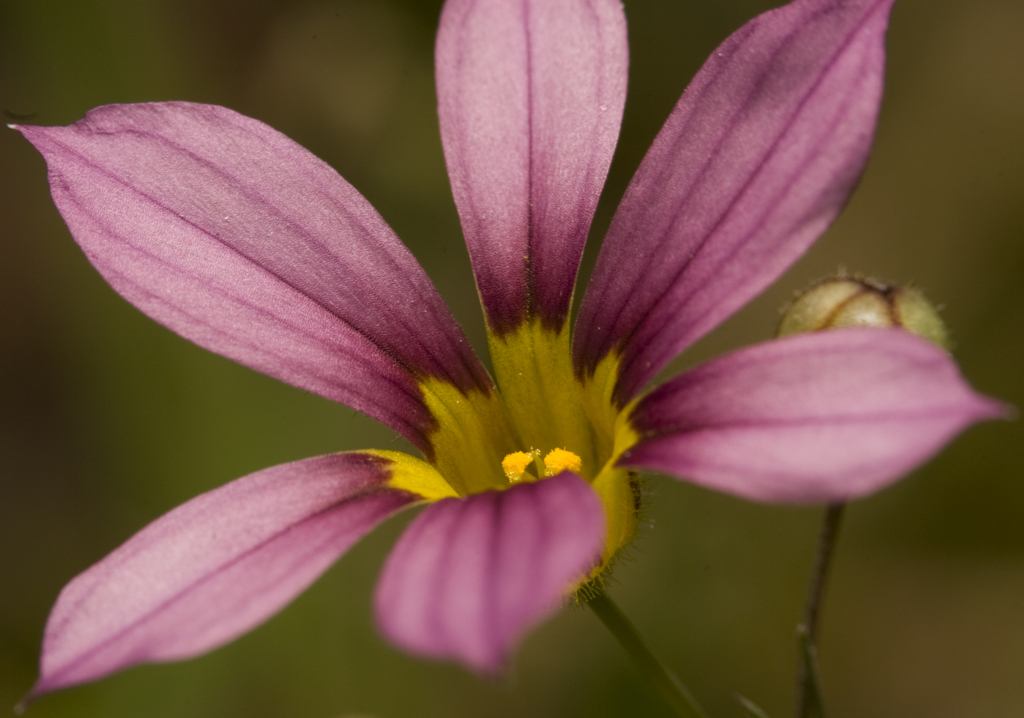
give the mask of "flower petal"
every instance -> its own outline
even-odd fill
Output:
[[[350,453],[317,457],[260,471],[193,499],[148,525],[114,552],[70,582],[58,599],[47,622],[40,678],[30,696],[95,679],[137,663],[185,659],[220,646],[266,620],[300,593],[361,537],[394,512],[419,498],[413,493],[388,487],[390,461],[374,455]]]
[[[456,659],[477,670],[494,674],[504,669],[521,634],[557,607],[561,598],[600,561],[605,531],[605,519],[601,501],[591,487],[577,475],[565,472],[556,477],[533,483],[518,484],[507,490],[486,492],[459,499],[445,499],[426,508],[406,530],[387,560],[376,590],[375,609],[380,630],[392,641],[407,650],[430,657]]]
[[[502,336],[530,317],[540,317],[549,329],[559,330],[567,317],[580,256],[618,136],[625,97],[628,58],[625,21],[619,0],[448,0],[443,11],[436,46],[436,66],[441,136],[456,201],[490,330]]]
[[[753,19],[716,49],[687,89],[646,156],[617,211],[581,307],[574,348],[577,371],[592,374],[603,357],[613,352],[622,354],[615,399],[623,406],[676,354],[708,332],[771,283],[802,254],[836,217],[858,180],[870,148],[881,95],[884,65],[884,35],[892,0],[799,0]]]
[[[899,329],[844,329],[797,335],[751,347],[709,362],[670,381],[639,401],[629,420],[641,441],[623,454],[619,464],[665,472],[709,488],[760,501],[781,502],[828,502],[848,500],[880,489],[930,458],[958,433],[977,421],[1005,417],[1005,406],[977,394],[966,384],[950,356],[930,343]]]
[[[101,106],[69,127],[18,127],[47,159],[54,200],[88,258],[118,292],[155,320],[204,347],[307,390],[347,404],[385,422],[422,447],[432,423],[415,378],[438,377],[464,390],[491,388],[485,372],[423,270],[367,201],[327,165],[270,127],[225,108],[185,103]]]

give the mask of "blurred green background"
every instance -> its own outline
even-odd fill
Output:
[[[193,346],[143,316],[111,291],[76,248],[49,197],[43,161],[19,134],[0,133],[0,713],[33,684],[44,620],[61,586],[155,517],[202,491],[272,464],[342,449],[402,446],[394,433],[351,410],[278,383]],[[101,104],[176,99],[222,104],[271,124],[322,157],[365,194],[415,252],[481,351],[482,323],[437,138],[431,50],[440,0],[0,0],[0,106],[7,122],[66,125]],[[771,290],[683,357],[675,369],[771,336],[779,308],[794,290],[840,267],[922,287],[945,311],[964,373],[979,390],[1024,407],[1024,5],[1018,0],[899,0],[892,17],[886,94],[873,158],[847,212],[805,258]],[[908,479],[849,508],[821,626],[824,680],[835,718],[1024,716],[1024,432],[1020,421],[976,426]],[[585,610],[565,610],[527,637],[508,679],[489,683],[456,666],[411,659],[380,640],[373,627],[369,601],[382,558],[412,514],[399,517],[364,540],[307,593],[269,623],[225,648],[191,662],[144,667],[41,699],[28,716],[189,717],[613,716],[668,715],[595,618]],[[793,714],[795,635],[821,511],[751,504],[653,476],[644,529],[609,591],[716,717],[741,715],[732,694],[742,692],[777,717]],[[592,235],[596,247],[631,173],[692,74],[725,35],[774,2],[747,0],[627,0],[631,50],[630,87],[621,141]]]

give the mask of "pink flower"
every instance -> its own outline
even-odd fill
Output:
[[[377,418],[412,441],[425,457],[371,450],[312,458],[258,472],[198,497],[157,520],[65,587],[49,619],[36,695],[103,676],[138,662],[184,659],[221,645],[267,619],[300,592],[365,533],[403,507],[427,503],[388,558],[374,599],[379,626],[389,639],[409,650],[492,673],[505,667],[518,639],[632,539],[637,508],[635,469],[655,469],[746,498],[783,502],[841,501],[877,490],[924,461],[968,424],[1003,414],[1001,406],[972,392],[944,351],[899,330],[834,330],[767,342],[709,362],[645,394],[644,389],[666,363],[774,281],[834,220],[858,180],[870,147],[882,88],[884,33],[892,0],[800,0],[751,20],[714,52],[680,100],[632,181],[609,230],[570,339],[569,312],[580,256],[619,130],[626,85],[626,30],[619,0],[448,0],[441,19],[436,64],[442,141],[487,321],[495,381],[484,369],[422,269],[367,201],[330,168],[275,130],[221,107],[176,103],[100,107],[66,128],[17,127],[47,159],[54,200],[86,255],[116,290],[151,317],[203,347]]]

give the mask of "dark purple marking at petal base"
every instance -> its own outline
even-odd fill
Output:
[[[386,518],[419,497],[385,487],[387,461],[367,454],[350,453],[317,457],[260,471],[193,499],[151,523],[114,552],[70,582],[59,596],[46,625],[40,678],[29,697],[99,678],[138,663],[179,660],[201,654],[228,642],[266,620],[292,600],[360,538]]]
[[[642,439],[621,457],[620,464],[664,472],[716,490],[759,501],[797,503],[846,501],[876,491],[928,460],[958,433],[977,421],[1007,417],[1007,407],[975,393],[962,378],[952,357],[928,342],[898,329],[843,329],[804,334],[751,347],[706,363],[666,383],[640,401],[629,420]]]
[[[376,591],[375,608],[380,630],[399,647],[428,657],[457,660],[478,671],[495,674],[505,668],[521,635],[557,607],[568,590],[600,561],[607,525],[601,499],[583,479],[567,472],[553,478],[457,499],[447,499],[428,506],[406,530],[387,560]]]
[[[640,166],[613,220],[582,305],[574,341],[576,371],[590,373],[607,353],[621,351],[620,379],[614,396],[621,406],[628,402],[667,362],[758,294],[806,251],[840,211],[859,178],[871,145],[882,89],[884,65],[884,36],[892,0],[800,0],[755,18],[725,41],[711,56],[688,87]]]
[[[490,329],[501,336],[535,315],[551,329],[561,329],[567,316],[581,253],[618,136],[626,92],[627,47],[625,20],[619,0],[448,0],[443,11],[436,47],[436,68],[441,133],[452,186]]]
[[[433,421],[423,404],[416,378],[438,376],[463,390],[491,388],[488,377],[421,267],[367,201],[325,163],[270,127],[221,107],[181,103],[106,106],[90,111],[82,121],[67,127],[18,127],[47,159],[53,197],[76,240],[94,265],[120,294],[154,319],[201,346],[300,387],[347,404],[388,424],[423,448]]]

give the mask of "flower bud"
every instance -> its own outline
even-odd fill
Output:
[[[901,327],[944,348],[949,348],[948,333],[936,309],[915,289],[885,284],[876,280],[845,277],[834,277],[819,282],[798,296],[784,311],[776,336],[780,337],[798,333],[834,328],[866,326],[875,327]]]

